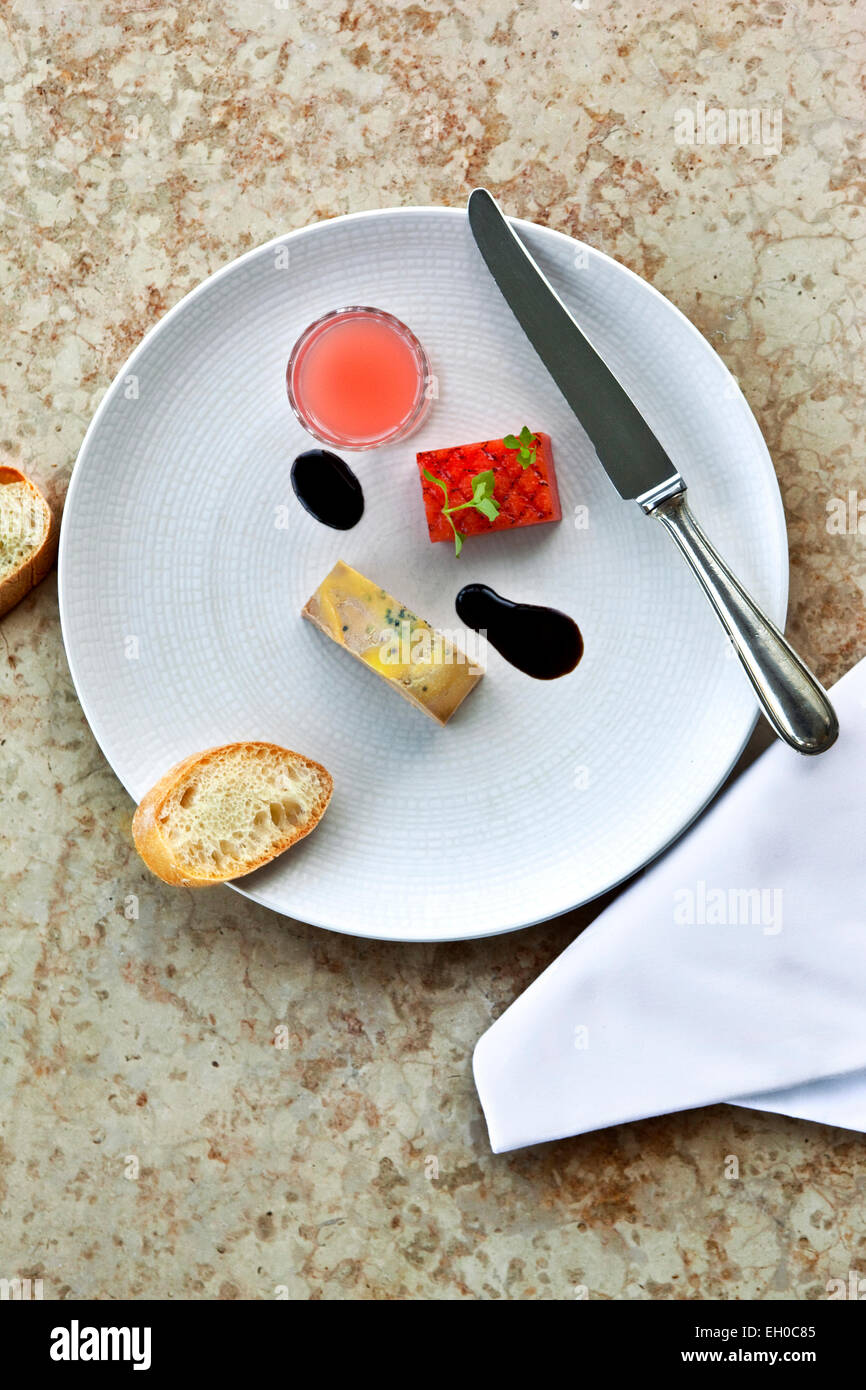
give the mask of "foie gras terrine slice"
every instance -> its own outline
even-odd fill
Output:
[[[399,694],[443,726],[484,674],[455,643],[429,625],[382,588],[342,561],[338,561],[302,610],[302,615],[392,686]]]

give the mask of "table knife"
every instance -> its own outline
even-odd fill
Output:
[[[468,201],[469,223],[478,248],[497,285],[539,357],[587,433],[608,476],[624,499],[634,500],[646,514],[659,520],[680,549],[736,650],[763,711],[776,733],[801,754],[818,754],[829,748],[838,736],[838,721],[825,691],[771,620],[765,615],[714,548],[688,506],[685,481],[617,379],[591,344],[486,189],[474,189]]]

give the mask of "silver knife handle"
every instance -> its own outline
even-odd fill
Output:
[[[777,628],[758,607],[715,550],[691,512],[683,490],[646,509],[660,521],[673,538],[694,573],[733,644],[767,718],[779,736],[802,754],[818,754],[831,747],[838,735],[838,720],[824,690]]]

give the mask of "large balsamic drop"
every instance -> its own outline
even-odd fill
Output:
[[[516,668],[537,679],[548,680],[566,675],[576,667],[583,653],[583,641],[576,623],[561,611],[548,607],[516,602],[504,598],[486,585],[475,583],[466,586],[457,594],[456,607],[458,616],[465,625],[479,631],[486,630],[487,640]]]
[[[292,487],[303,507],[320,522],[335,529],[348,530],[356,525],[364,512],[364,499],[361,484],[347,464],[335,454],[323,449],[312,449],[297,456],[291,470]]]

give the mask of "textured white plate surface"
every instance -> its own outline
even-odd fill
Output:
[[[108,391],[84,440],[67,499],[60,553],[61,614],[68,659],[84,710],[109,763],[136,800],[175,760],[210,745],[250,737],[277,741],[324,762],[335,778],[334,800],[317,831],[276,863],[241,881],[244,893],[283,914],[340,931],[390,939],[443,940],[501,932],[544,919],[594,897],[652,858],[697,815],[734,762],[756,719],[751,692],[695,582],[661,527],[618,498],[578,424],[527,343],[480,260],[462,210],[408,208],[350,216],[295,232],[245,255],[192,292],[147,335]],[[788,549],[780,497],[766,448],[745,400],[711,347],[663,297],[614,261],[547,228],[516,223],[541,265],[624,383],[688,481],[694,512],[774,619],[785,619]],[[338,557],[361,569],[437,626],[455,629],[454,597],[463,583],[482,580],[509,597],[559,606],[578,620],[586,655],[574,673],[556,682],[534,682],[490,651],[487,676],[447,727],[441,730],[301,619],[299,609]],[[292,458],[313,444],[290,412],[283,383],[287,355],[300,330],[323,312],[347,303],[380,305],[408,323],[429,352],[441,393],[421,431],[407,443],[347,457],[365,486],[366,514],[350,533],[332,532],[302,511],[289,484]],[[504,434],[525,424],[552,435],[564,513],[561,525],[469,540],[461,557],[428,542],[414,451]],[[574,525],[579,507],[588,508],[589,527]]]

